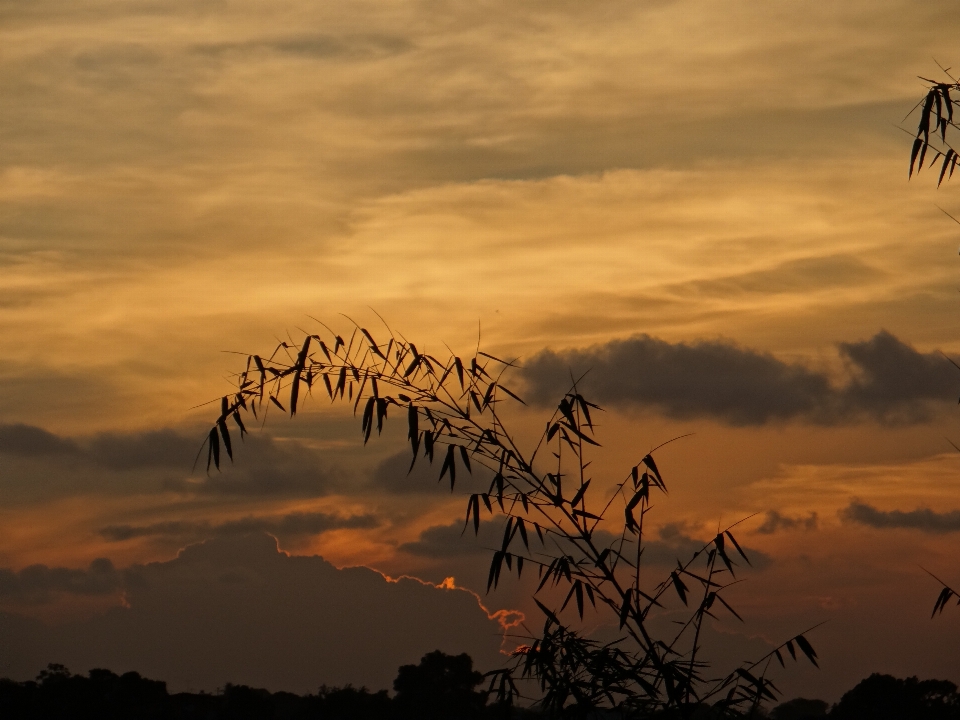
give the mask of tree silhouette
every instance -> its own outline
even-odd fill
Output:
[[[816,653],[802,632],[760,658],[712,679],[702,652],[701,633],[705,619],[722,611],[740,617],[723,596],[739,566],[750,562],[729,525],[664,577],[653,577],[643,563],[644,531],[653,493],[666,493],[667,486],[650,450],[615,483],[612,495],[591,477],[591,454],[601,449],[595,420],[601,409],[581,394],[575,381],[560,400],[537,441],[525,447],[508,428],[501,405],[524,402],[503,381],[514,364],[478,350],[466,359],[451,353],[441,360],[388,329],[389,340],[379,344],[369,330],[356,325],[348,339],[325,327],[323,334],[307,334],[297,344],[282,342],[270,356],[251,355],[236,377],[236,392],[220,399],[220,413],[206,437],[207,471],[220,467],[222,451],[232,459],[234,448],[228,422],[234,422],[242,440],[250,415],[264,420],[272,407],[294,416],[315,387],[333,402],[347,402],[359,416],[364,445],[383,428],[391,411],[405,416],[412,468],[417,461],[438,462],[440,482],[448,478],[453,491],[458,474],[484,466],[493,477],[488,490],[467,498],[465,526],[478,532],[482,513],[504,517],[502,543],[492,550],[486,591],[494,590],[505,575],[535,571],[540,581],[535,601],[545,618],[541,633],[524,636],[509,665],[489,673],[490,690],[501,705],[527,696],[549,715],[614,708],[624,717],[663,711],[688,716],[705,702],[732,714],[774,698],[776,690],[768,675],[772,663],[801,653],[816,665]],[[586,613],[602,613],[621,631],[616,641],[601,642],[584,635],[578,627]],[[688,616],[671,634],[658,636],[652,627],[651,615],[670,606],[687,608]]]
[[[480,717],[486,700],[483,694],[476,692],[475,688],[483,681],[483,674],[473,670],[473,661],[467,653],[453,656],[437,650],[423,656],[418,665],[404,665],[400,667],[393,686],[396,693],[394,700],[401,719],[408,720],[467,720]]]
[[[960,700],[956,685],[948,681],[934,680],[919,681],[915,676],[902,680],[888,675],[873,674],[843,695],[840,701],[830,712],[830,720],[859,720],[866,718],[873,720],[955,720],[960,717]]]
[[[824,701],[816,699],[796,698],[777,706],[770,711],[770,720],[819,720],[826,717],[829,705]]]

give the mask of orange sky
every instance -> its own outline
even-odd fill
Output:
[[[706,538],[717,523],[759,512],[743,529],[748,544],[770,558],[741,592],[746,626],[720,625],[750,647],[827,619],[814,638],[825,670],[798,668],[779,683],[790,692],[832,699],[874,670],[959,680],[958,612],[928,621],[938,586],[919,565],[955,582],[960,523],[960,459],[944,438],[960,438],[955,383],[934,351],[960,354],[957,228],[938,208],[957,214],[957,189],[926,174],[907,182],[909,113],[928,78],[956,59],[954,7],[944,2],[763,3],[675,2],[534,3],[238,1],[162,4],[83,1],[0,6],[0,423],[0,564],[14,579],[0,586],[5,622],[28,638],[27,616],[50,622],[89,617],[121,603],[119,585],[93,590],[52,580],[39,590],[16,573],[33,563],[82,572],[98,557],[120,568],[153,562],[159,578],[183,546],[216,537],[226,542],[244,527],[274,534],[292,555],[318,553],[338,567],[357,565],[482,590],[486,569],[482,555],[411,552],[411,544],[463,517],[463,497],[435,492],[426,476],[415,493],[396,481],[401,430],[362,450],[358,421],[317,401],[293,422],[276,416],[242,448],[236,466],[211,479],[190,469],[211,409],[193,407],[229,390],[226,377],[243,360],[221,351],[268,352],[280,338],[315,326],[309,316],[346,328],[342,312],[373,328],[377,312],[424,349],[470,351],[481,323],[484,348],[499,355],[605,363],[614,341],[652,337],[629,348],[681,352],[655,368],[629,358],[602,366],[612,377],[654,377],[654,387],[607,403],[598,469],[615,478],[648,449],[676,435],[695,433],[659,453],[672,493],[656,510],[665,537]],[[688,389],[656,390],[685,347],[706,364]],[[711,393],[739,382],[757,389],[749,410]],[[485,599],[488,607],[532,609],[522,587]],[[0,671],[27,676],[56,659],[23,655]],[[945,379],[917,390],[906,378],[909,362]],[[856,356],[883,329],[895,340],[884,356]],[[521,435],[541,427],[544,406],[516,415]],[[317,678],[317,682],[389,683],[389,668],[366,677]],[[404,636],[390,662],[427,651]],[[768,387],[750,374],[754,361],[779,373]],[[105,658],[116,663],[149,662],[133,650]],[[730,367],[708,363],[717,347],[730,349]],[[170,682],[199,686],[210,678],[185,675]],[[784,392],[811,406],[786,410]],[[496,651],[486,637],[471,652]]]

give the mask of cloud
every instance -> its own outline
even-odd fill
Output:
[[[766,513],[765,521],[756,529],[756,533],[765,534],[772,534],[780,530],[791,530],[795,529],[814,530],[818,527],[818,514],[812,511],[808,516],[804,517],[799,516],[795,517],[783,515],[779,512],[775,510],[771,510]]]
[[[291,34],[283,37],[243,42],[202,43],[194,46],[193,50],[204,55],[247,59],[256,54],[271,53],[296,56],[317,60],[363,61],[380,59],[410,51],[414,47],[409,39],[399,36],[371,34],[360,34],[348,36],[338,36],[326,34]]]
[[[24,456],[50,456],[78,455],[82,452],[73,441],[59,437],[47,431],[40,428],[22,424],[6,424],[0,426],[0,453]]]
[[[868,265],[858,258],[847,255],[829,255],[831,256],[801,258],[780,263],[771,268],[731,274],[723,277],[707,280],[695,280],[669,286],[664,289],[675,295],[701,299],[705,296],[726,297],[755,294],[767,296],[788,293],[801,293],[830,288],[847,288],[885,277],[884,273]]]
[[[491,548],[500,548],[503,536],[503,522],[485,520],[480,523],[479,532],[475,535],[472,524],[468,527],[456,521],[446,525],[432,526],[422,531],[417,540],[401,544],[399,550],[418,556],[437,559],[489,554]]]
[[[431,463],[421,456],[411,471],[410,467],[411,453],[407,450],[388,457],[379,463],[371,474],[368,486],[371,489],[400,494],[451,494],[449,475],[445,477],[443,482],[438,481],[441,463]],[[474,492],[487,490],[494,474],[485,467],[477,463],[472,466],[472,473],[467,473],[465,469],[461,466],[453,489],[458,492]]]
[[[922,354],[883,330],[868,341],[839,344],[839,352],[851,374],[844,386],[834,387],[825,373],[726,341],[700,341],[674,344],[645,335],[609,342],[578,350],[542,351],[525,363],[523,374],[528,398],[542,405],[552,404],[570,387],[570,378],[587,374],[580,383],[584,394],[602,404],[625,409],[648,407],[680,420],[705,416],[731,425],[760,425],[774,421],[799,420],[827,425],[849,422],[867,416],[884,423],[922,422],[930,418],[929,402],[951,400],[960,385],[960,373],[938,353]]]
[[[6,670],[11,677],[33,677],[39,668],[28,664],[41,657],[77,668],[101,667],[134,668],[147,676],[165,679],[175,689],[195,688],[212,691],[228,682],[299,692],[315,692],[320,683],[366,685],[373,688],[388,687],[400,664],[414,662],[431,649],[470,653],[482,669],[500,663],[500,628],[469,591],[436,587],[408,577],[392,581],[370,569],[359,567],[338,569],[317,556],[291,556],[279,551],[275,540],[261,533],[220,538],[186,548],[173,560],[128,568],[123,607],[117,607],[103,615],[44,628],[12,615],[0,615],[0,637],[16,639],[19,645],[5,648]]]
[[[910,511],[893,510],[883,511],[855,499],[839,513],[843,520],[878,529],[913,529],[932,534],[942,534],[960,531],[960,510],[956,510],[939,513],[931,509],[921,508]]]
[[[40,465],[39,471],[49,471],[45,463],[56,462],[56,477],[46,484],[48,491],[57,485],[60,492],[81,493],[109,489],[114,493],[172,491],[203,495],[293,497],[318,497],[326,494],[342,480],[340,471],[325,461],[320,452],[296,440],[277,441],[265,432],[248,434],[243,443],[235,442],[236,463],[222,462],[222,471],[206,473],[202,458],[198,469],[193,466],[203,438],[199,435],[188,435],[169,429],[130,433],[103,433],[90,438],[60,436],[38,427],[16,424],[0,426],[0,454],[15,456]],[[28,492],[36,480],[28,477],[33,471],[21,467],[5,491],[17,482]]]
[[[59,594],[90,595],[104,595],[117,592],[125,583],[123,573],[115,569],[112,562],[104,557],[92,561],[86,570],[61,567],[51,567],[41,564],[32,565],[15,572],[8,569],[0,569],[0,600],[36,603],[46,603]]]
[[[178,468],[182,470],[191,467],[200,445],[199,439],[187,437],[169,429],[129,434],[106,433],[96,436],[87,449],[92,461],[110,469],[125,470],[152,467]]]
[[[435,559],[444,559],[487,554],[501,546],[505,520],[485,520],[480,523],[479,533],[475,536],[472,525],[464,531],[464,523],[456,521],[446,525],[432,526],[421,532],[418,540],[400,545],[399,550],[418,556]],[[690,537],[685,526],[673,523],[663,526],[658,533],[658,539],[644,539],[643,563],[658,566],[672,566],[688,560],[697,552],[703,549],[707,542]],[[620,537],[604,530],[594,532],[594,541],[598,547],[615,547],[619,545]],[[754,568],[763,568],[770,564],[772,558],[757,549],[745,547],[746,552]],[[531,543],[539,548],[539,541],[531,529],[530,535]],[[520,547],[520,539],[514,539],[516,549]]]
[[[218,524],[203,522],[194,523],[178,521],[162,522],[139,526],[127,525],[111,525],[100,529],[100,535],[110,542],[118,542],[141,537],[165,537],[199,539],[262,532],[284,539],[321,534],[336,529],[366,529],[375,527],[380,523],[372,514],[342,516],[319,512],[296,512],[280,516],[250,516]]]

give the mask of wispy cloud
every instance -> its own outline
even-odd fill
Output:
[[[264,532],[284,539],[296,537],[318,535],[335,529],[369,529],[379,525],[377,518],[370,514],[346,516],[319,512],[309,513],[297,512],[279,516],[249,516],[221,523],[170,521],[137,526],[131,525],[112,525],[101,528],[100,535],[109,541],[116,542],[143,537],[159,537],[196,540],[212,537]]]
[[[772,534],[781,530],[792,530],[796,529],[813,530],[817,529],[819,521],[818,512],[812,511],[806,516],[794,516],[784,515],[775,510],[771,510],[766,513],[764,521],[756,530],[757,533],[764,534]]]
[[[496,521],[482,521],[476,536],[472,526],[465,529],[464,524],[456,521],[446,525],[432,526],[421,532],[417,540],[400,545],[399,550],[421,557],[440,559],[487,554],[500,547],[503,534],[503,523]],[[702,550],[708,542],[691,537],[685,525],[667,524],[659,530],[657,539],[644,539],[643,562],[650,565],[669,566],[689,560],[694,554]],[[598,547],[619,547],[620,537],[603,530],[594,532],[594,540]],[[772,562],[770,557],[758,549],[746,547],[745,551],[749,557],[754,568],[764,568]],[[532,544],[536,545],[540,541],[530,532]],[[628,540],[628,547],[633,543]]]

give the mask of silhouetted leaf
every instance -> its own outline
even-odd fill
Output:
[[[224,448],[227,452],[228,456],[231,460],[233,459],[232,450],[232,445],[228,429],[226,423],[222,418],[217,421],[217,426],[223,439]]]
[[[376,402],[375,398],[371,397],[367,400],[362,416],[362,431],[364,438],[364,444],[366,444],[370,437],[372,431],[373,421],[373,414]]]
[[[523,543],[525,547],[529,549],[529,545],[527,533],[525,526],[524,520],[522,518],[518,518],[516,524]]]
[[[622,629],[626,623],[628,617],[631,611],[632,601],[632,589],[627,589],[623,596],[622,603],[619,612],[619,627]]]
[[[561,624],[557,616],[550,610],[545,606],[538,600],[534,597],[534,601],[550,622],[558,626],[562,625]]]
[[[247,431],[245,427],[239,412],[235,411],[231,414],[240,431],[242,440]]]
[[[687,593],[688,589],[682,581],[676,571],[670,573],[671,580],[676,591],[685,606],[688,604],[686,592]]]
[[[442,481],[447,472],[450,474],[451,490],[454,488],[456,471],[454,457],[454,445],[447,445],[447,450],[438,482]]]
[[[743,559],[750,565],[751,564],[748,558],[743,550],[731,532],[728,529],[725,533],[735,547],[738,552]]]
[[[501,551],[496,551],[493,556],[488,577],[487,590],[488,594],[491,588],[492,587],[496,588],[505,554]]]
[[[911,153],[909,173],[907,177],[911,177],[914,172],[915,163],[919,153],[924,144],[923,140],[919,136],[914,141]]]
[[[570,505],[574,507],[582,500],[590,484],[590,480],[587,480],[581,487],[570,501]]]
[[[815,667],[819,667],[817,660],[817,655],[811,644],[807,641],[803,635],[797,635],[794,639],[797,645]]]
[[[299,394],[299,387],[301,379],[301,374],[304,369],[308,353],[311,340],[311,336],[308,335],[305,339],[296,359],[293,374],[293,379],[291,384],[290,403],[291,406],[290,413],[292,417],[296,414]]]
[[[931,617],[932,619],[938,612],[941,612],[954,594],[950,588],[944,587],[941,591],[936,601]]]
[[[365,336],[368,341],[371,351],[381,358],[386,360],[386,356],[382,353],[377,344],[367,329],[361,328],[361,333]]]
[[[420,442],[419,423],[419,413],[416,406],[411,403],[408,407],[408,439],[411,444],[412,452],[414,459],[418,456]]]
[[[478,534],[480,521],[479,514],[479,494],[472,494],[468,503],[465,530],[468,522],[472,511],[474,518],[475,535]]]
[[[736,618],[742,622],[744,622],[743,618],[727,603],[721,595],[716,594],[716,599],[720,601]]]
[[[207,472],[209,473],[211,461],[218,470],[220,467],[219,437],[216,426],[210,432],[208,438],[208,453]]]
[[[502,385],[498,385],[505,393],[515,400],[519,402],[524,405],[526,405],[525,401],[524,401],[518,396],[514,393],[508,388]]]
[[[665,484],[653,458],[651,454],[647,454],[642,461],[653,474],[656,478],[658,487],[666,492]]]

